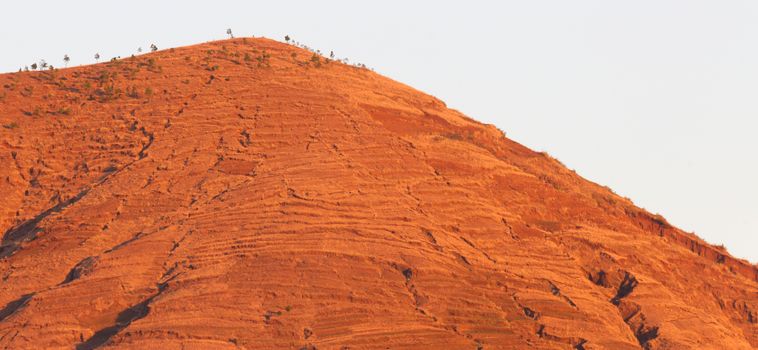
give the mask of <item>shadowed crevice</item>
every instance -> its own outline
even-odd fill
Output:
[[[4,307],[0,311],[0,322],[4,321],[8,317],[15,313],[17,311],[24,307],[28,302],[34,295],[34,293],[30,293],[22,296],[15,300],[10,302]]]
[[[78,279],[83,276],[89,274],[97,263],[100,258],[95,256],[91,256],[84,259],[75,265],[69,272],[65,278],[61,285],[66,284]]]
[[[635,276],[627,272],[624,272],[624,277],[618,288],[615,296],[610,300],[614,305],[618,306],[621,300],[630,294],[631,294],[634,289],[638,284],[638,282]]]
[[[50,208],[44,211],[33,218],[26,221],[10,229],[4,233],[0,247],[0,259],[7,257],[11,255],[20,248],[21,243],[33,240],[41,230],[38,225],[43,220],[50,215],[59,212],[82,199],[90,190],[90,187],[78,193],[77,195]]]
[[[107,343],[114,336],[127,327],[133,322],[147,316],[150,311],[150,304],[167,288],[167,283],[158,284],[158,291],[143,301],[124,310],[118,314],[115,325],[110,326],[102,329],[93,334],[90,338],[76,346],[76,350],[88,350],[95,349]]]

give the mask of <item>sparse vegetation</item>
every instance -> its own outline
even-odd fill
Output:
[[[270,54],[263,50],[260,54],[256,59],[258,62],[258,66],[261,67],[265,66],[266,67],[270,67]]]
[[[70,58],[66,53],[63,58],[64,63],[66,67],[67,67],[67,66],[70,61]]]
[[[153,58],[149,58],[144,64],[147,67],[147,70],[155,73],[159,73],[162,72],[162,67],[161,67],[156,64],[156,60]],[[140,65],[144,65],[143,64],[140,64]]]
[[[112,76],[111,75],[108,71],[104,70],[100,72],[97,79],[100,86],[102,86],[110,80]],[[115,78],[115,74],[113,77]]]
[[[320,67],[322,63],[322,55],[321,50],[316,50],[308,46],[292,40],[287,36],[285,36],[285,41],[288,43],[311,52],[314,54],[309,61],[304,62],[298,62],[298,64],[303,65],[307,65],[312,63],[315,67]],[[355,63],[351,64],[349,58],[337,58],[333,51],[330,51],[328,57],[323,59],[323,63],[327,64],[333,61],[335,61],[358,68],[363,69],[370,69],[365,64],[359,63]],[[296,61],[296,55],[294,52],[292,55],[294,61]]]
[[[291,39],[289,35],[285,35],[285,40],[288,44],[289,43]]]
[[[230,28],[226,30],[226,34],[230,36],[230,38],[234,38],[234,36],[232,32],[232,28],[231,30]]]
[[[116,88],[114,84],[110,84],[110,85],[105,86],[105,88],[96,90],[96,95],[97,93],[100,97],[100,101],[102,102],[106,102],[118,98],[121,93],[120,89]]]
[[[151,44],[150,47],[151,52],[154,52],[158,50],[158,48],[155,44]]]
[[[71,109],[67,107],[60,107],[56,112],[56,114],[65,115],[70,115],[71,113]]]
[[[97,52],[94,56],[94,57],[97,63],[98,61],[99,63],[100,56],[99,52],[98,54]]]
[[[459,141],[462,141],[466,139],[464,136],[459,133],[456,133],[455,132],[451,133],[443,134],[442,136],[448,139]]]
[[[659,214],[655,214],[650,217],[651,220],[657,224],[663,227],[670,227],[670,225],[667,221],[663,216]]]

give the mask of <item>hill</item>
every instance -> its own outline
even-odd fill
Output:
[[[507,138],[503,132],[447,108],[442,101],[367,70],[332,61],[295,46],[264,39],[229,39],[83,67],[0,75],[0,233],[0,346],[7,349],[69,348],[200,349],[362,349],[366,348],[417,349],[749,349],[758,347],[758,268],[643,210],[606,188],[585,180],[546,154],[535,152]]]

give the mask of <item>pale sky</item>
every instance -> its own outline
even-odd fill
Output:
[[[647,0],[625,1],[602,0],[442,1],[294,1],[12,1],[3,1],[0,17],[0,71],[7,72],[43,59],[61,68],[64,53],[70,55],[72,65],[93,63],[96,51],[104,58],[129,55],[154,43],[162,49],[224,38],[228,27],[238,36],[264,36],[280,40],[287,34],[304,44],[367,64],[378,72],[433,95],[475,119],[494,124],[513,139],[539,151],[546,151],[586,178],[609,187],[652,212],[664,215],[672,224],[695,233],[713,244],[724,244],[732,254],[758,263],[758,5],[756,1]]]

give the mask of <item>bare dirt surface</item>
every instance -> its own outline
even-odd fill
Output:
[[[0,349],[76,348],[208,349],[750,349],[758,347],[758,269],[644,211],[604,187],[585,180],[546,154],[534,152],[506,138],[499,130],[466,117],[435,98],[366,70],[319,58],[306,50],[265,39],[236,39],[162,51],[87,67],[0,75],[0,303]]]

